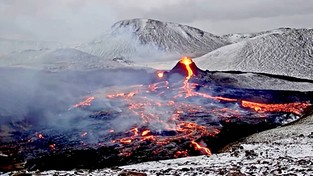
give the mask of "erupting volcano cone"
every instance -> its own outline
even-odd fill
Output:
[[[188,80],[192,77],[194,76],[198,76],[200,73],[204,72],[203,70],[199,69],[196,65],[192,60],[191,58],[187,57],[182,57],[181,59],[169,73],[170,74],[178,73],[179,74],[183,76]]]

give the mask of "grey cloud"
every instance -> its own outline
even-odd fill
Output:
[[[292,16],[301,16],[298,18],[304,26],[313,26],[308,18],[313,12],[313,0],[160,0],[156,1],[138,0],[60,0],[0,0],[0,37],[7,38],[42,40],[65,41],[79,41],[88,40],[102,34],[114,23],[119,20],[135,18],[150,18],[192,25],[201,29],[218,34],[224,33],[243,32],[254,30],[258,31],[263,30],[264,26],[268,26],[268,29],[279,24],[286,26],[297,27],[301,25],[293,20]],[[282,17],[283,23],[274,19]],[[256,22],[258,21],[262,22],[262,26]],[[237,24],[245,24],[240,26]]]
[[[144,16],[148,18],[158,18],[162,20],[166,20],[178,22],[189,23],[198,20],[232,20],[252,18],[259,17],[265,18],[269,17],[286,16],[305,14],[309,14],[313,12],[313,0],[239,0],[241,1],[227,0],[222,1],[220,0],[185,0],[178,4],[174,4],[161,8],[157,7],[151,10],[146,12]]]
[[[257,32],[280,28],[280,27],[303,28],[312,28],[313,26],[311,22],[313,18],[313,12],[312,14],[300,15],[286,16],[282,16],[263,18],[252,18],[233,20],[205,20],[195,21],[187,24],[201,29],[205,29],[209,32],[219,35],[227,34],[232,33],[244,33]]]
[[[0,3],[0,22],[1,26],[5,26],[0,31],[0,36],[5,38],[13,36],[22,36],[23,39],[44,40],[69,41],[77,41],[90,39],[102,33],[117,20],[117,14],[108,5],[94,1],[93,3],[86,1],[76,1],[72,0],[60,1],[44,0],[46,1],[32,0],[19,1],[13,0],[9,2],[3,1],[6,3]],[[13,30],[18,35],[11,34]]]

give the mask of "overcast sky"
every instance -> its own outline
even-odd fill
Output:
[[[193,26],[214,34],[220,35],[230,33],[235,33],[254,32],[282,27],[309,28],[313,28],[313,0],[0,0],[0,37],[5,38],[18,39],[59,41],[63,42],[88,40],[102,34],[114,23],[118,20],[136,18],[149,18],[164,21],[170,21]]]

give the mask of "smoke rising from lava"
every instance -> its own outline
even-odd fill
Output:
[[[67,129],[76,128],[71,125],[72,121],[78,117],[87,116],[91,113],[78,108],[74,111],[67,110],[74,104],[81,100],[92,91],[108,86],[150,83],[151,81],[151,76],[144,70],[133,70],[129,69],[113,70],[103,70],[83,72],[63,72],[53,73],[44,71],[22,68],[1,68],[1,74],[0,99],[1,131],[5,129],[5,126],[9,126],[13,130],[21,127],[18,126],[12,126],[19,122],[27,123],[30,129],[37,130],[47,127],[55,126]],[[142,77],[143,73],[147,77]],[[79,125],[84,126],[84,124]],[[86,121],[81,122],[85,123]]]

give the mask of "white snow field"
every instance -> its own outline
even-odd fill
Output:
[[[79,50],[71,48],[59,48],[61,49],[51,50],[48,49],[44,50],[26,50],[22,52],[14,53],[9,54],[4,57],[0,58],[0,66],[4,67],[7,66],[14,67],[18,66],[19,67],[23,67],[53,71],[62,71],[69,70],[84,71],[102,69],[109,69],[123,67],[123,65],[117,61],[110,60],[101,58],[97,56],[89,54]]]

